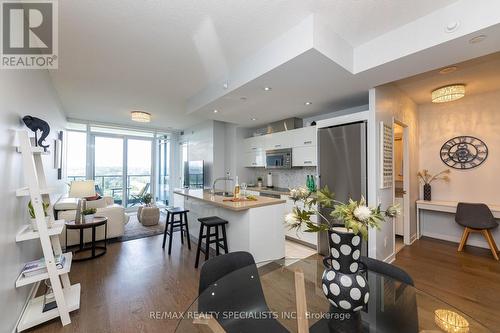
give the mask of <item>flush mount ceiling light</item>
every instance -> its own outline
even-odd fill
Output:
[[[304,103],[306,106],[312,105],[312,102],[308,101]]]
[[[474,44],[479,43],[485,40],[487,36],[485,35],[481,35],[474,37],[469,40],[469,42],[470,44]]]
[[[254,118],[251,118],[252,121],[256,121],[258,119]]]
[[[219,112],[216,108],[215,110],[214,108],[213,113],[218,113]]]
[[[448,74],[454,72],[458,69],[456,66],[452,66],[444,68],[439,71],[440,74]]]
[[[272,89],[272,87],[269,87],[267,86],[262,89],[265,91],[271,91]]]
[[[465,96],[465,84],[454,84],[435,89],[431,94],[433,103],[442,103],[454,101],[459,99]]]
[[[151,114],[143,111],[132,111],[131,114],[131,120],[138,122],[146,123],[151,121]]]

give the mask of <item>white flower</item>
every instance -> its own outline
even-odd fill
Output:
[[[371,211],[369,207],[365,206],[359,206],[357,207],[356,207],[353,213],[356,218],[360,221],[364,221],[368,220],[371,216]]]
[[[285,222],[290,225],[295,225],[298,221],[298,220],[296,216],[293,212],[286,214],[285,218]]]
[[[294,188],[290,190],[290,194],[289,196],[293,201],[303,200],[307,198],[310,192],[309,191],[306,187],[297,187],[299,188]]]

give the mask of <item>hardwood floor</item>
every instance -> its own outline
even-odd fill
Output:
[[[155,333],[173,332],[178,321],[166,319],[160,320],[150,319],[150,312],[185,311],[196,297],[199,277],[199,270],[194,269],[196,248],[192,243],[192,251],[188,250],[187,244],[181,246],[178,233],[176,232],[171,256],[162,250],[162,236],[156,236],[108,245],[108,252],[104,256],[90,261],[74,263],[70,276],[72,283],[82,283],[81,309],[71,314],[72,324],[63,328],[58,319],[30,331],[43,333],[54,332],[93,333],[105,333],[109,332],[132,333],[140,332]]]
[[[435,296],[448,303],[457,307],[489,328],[494,332],[500,332],[500,263],[493,259],[491,252],[487,249],[478,248],[467,246],[462,253],[456,252],[459,244],[427,238],[422,238],[410,246],[405,246],[397,255],[394,264],[404,269],[413,277],[416,287]]]
[[[150,312],[185,311],[196,297],[198,288],[199,270],[194,270],[195,247],[189,252],[187,245],[181,246],[179,239],[175,239],[170,257],[161,250],[162,235],[125,242],[110,244],[106,255],[91,261],[74,263],[70,277],[73,283],[82,283],[81,309],[71,314],[72,324],[63,328],[58,319],[29,331],[41,333],[69,332],[80,333],[105,333],[112,332],[129,333],[143,332],[148,333],[173,332],[178,321],[172,319],[150,319]],[[463,253],[457,253],[457,244],[428,239],[422,239],[400,251],[395,264],[403,268],[412,275],[418,288],[428,292],[462,309],[468,314],[476,318],[495,332],[500,332],[500,264],[491,258],[489,250],[467,247]]]

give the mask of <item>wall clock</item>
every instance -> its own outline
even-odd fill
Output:
[[[478,166],[484,162],[488,155],[488,149],[485,143],[480,139],[470,136],[459,136],[449,140],[441,147],[440,156],[443,162],[450,167],[457,169],[470,169]]]

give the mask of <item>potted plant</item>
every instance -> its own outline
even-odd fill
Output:
[[[263,178],[261,177],[257,177],[257,185],[258,187],[262,187],[263,185]]]
[[[323,274],[322,283],[323,292],[331,304],[342,311],[351,312],[358,312],[367,304],[369,297],[369,287],[365,277],[361,274],[359,263],[362,239],[367,239],[369,228],[379,228],[386,217],[396,217],[399,213],[398,205],[392,205],[384,211],[379,207],[369,207],[363,197],[358,201],[350,200],[346,203],[334,200],[333,195],[327,187],[312,192],[304,186],[290,190],[290,197],[294,202],[294,207],[291,213],[287,214],[285,220],[291,229],[299,229],[304,228],[304,232],[328,232],[330,251],[329,256],[323,260],[326,269]],[[324,216],[315,206],[331,209],[329,216]],[[311,215],[318,215],[318,222],[311,222]],[[299,207],[298,203],[303,203],[303,208]]]
[[[159,224],[159,219],[160,215],[159,208],[152,204],[153,198],[151,194],[147,193],[141,197],[141,201],[144,205],[138,207],[137,216],[138,220],[145,226],[150,226]]]
[[[87,208],[82,211],[82,214],[84,218],[84,222],[87,223],[91,223],[93,220],[95,216],[95,214],[97,210],[96,208]]]
[[[36,220],[35,210],[32,204],[31,199],[28,204],[28,212],[30,216],[30,224],[33,231],[37,231],[38,229],[37,225]],[[47,211],[50,203],[42,202],[42,206],[44,211],[44,217],[48,227],[52,227],[51,223],[50,218]]]
[[[450,182],[450,177],[448,176],[450,173],[450,169],[448,169],[444,170],[433,176],[427,169],[425,169],[417,174],[420,180],[423,182],[424,186],[423,185],[424,199],[426,201],[431,201],[432,195],[431,183],[436,180],[442,180],[446,182]]]

